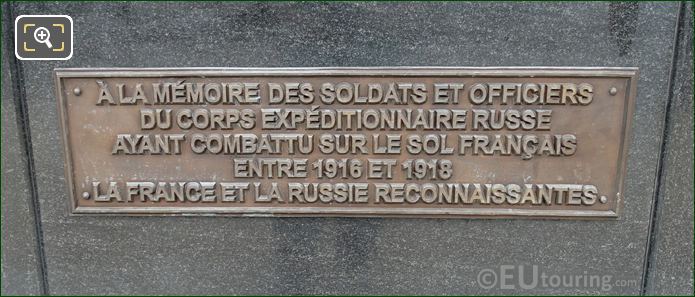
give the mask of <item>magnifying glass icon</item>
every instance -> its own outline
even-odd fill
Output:
[[[52,48],[52,45],[49,39],[50,39],[50,31],[44,27],[40,27],[35,30],[33,35],[36,42],[40,43],[44,43],[46,44],[48,48]]]

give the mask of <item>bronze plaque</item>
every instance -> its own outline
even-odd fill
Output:
[[[398,67],[394,68],[195,68],[173,69],[56,69],[55,79],[64,143],[71,214],[302,216],[618,218],[623,200],[623,186],[630,126],[635,100],[637,68],[488,67],[484,68],[435,67]]]

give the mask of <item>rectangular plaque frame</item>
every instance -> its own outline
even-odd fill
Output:
[[[587,219],[618,218],[624,203],[624,183],[632,117],[634,110],[638,69],[631,67],[354,67],[344,68],[103,68],[81,69],[55,69],[54,75],[65,158],[65,170],[69,201],[69,214],[74,215],[117,215],[140,216],[158,215],[193,216],[288,216],[311,217],[315,216],[364,217],[429,217],[480,218],[530,218]],[[368,207],[352,208],[344,206],[332,207],[279,206],[270,207],[254,206],[250,207],[240,206],[229,207],[213,206],[156,206],[80,206],[75,182],[74,159],[74,146],[70,140],[73,133],[70,128],[68,93],[64,84],[66,79],[155,78],[187,77],[204,79],[210,77],[276,77],[281,78],[304,77],[386,77],[419,78],[436,77],[467,78],[524,78],[535,82],[539,77],[575,79],[579,78],[604,79],[613,81],[626,80],[621,115],[620,135],[614,189],[610,209],[600,210],[554,209],[486,208],[458,208]]]

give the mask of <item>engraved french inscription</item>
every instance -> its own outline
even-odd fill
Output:
[[[449,67],[399,67],[395,68],[292,68],[56,69],[55,79],[65,152],[71,214],[306,216],[618,218],[625,198],[622,191],[636,88],[637,68]]]

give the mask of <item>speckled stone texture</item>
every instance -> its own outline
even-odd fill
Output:
[[[673,84],[673,95],[670,106],[664,154],[660,192],[653,238],[653,252],[647,293],[662,295],[693,295],[693,183],[693,25],[692,2],[686,2],[685,12],[680,40]]]
[[[34,214],[31,207],[32,204],[27,172],[27,160],[18,126],[15,99],[13,92],[13,78],[10,68],[10,59],[14,59],[14,55],[3,41],[2,48],[2,140],[1,144],[2,156],[2,185],[1,190],[2,206],[2,287],[1,295],[35,295],[40,293],[39,268],[37,258],[37,248],[36,231],[34,223]],[[6,11],[7,4],[2,2],[3,20],[9,15]],[[7,36],[9,31],[5,22],[2,31],[3,36]]]
[[[613,4],[609,3],[161,3],[22,3],[16,4],[15,14],[70,14],[75,22],[75,51],[72,60],[55,62],[21,62],[30,118],[50,294],[511,294],[640,294],[659,154],[675,37],[678,3]],[[424,219],[157,217],[68,217],[63,159],[52,73],[55,67],[194,67],[387,66],[635,66],[640,68],[637,102],[628,160],[624,211],[620,219],[599,221]],[[603,275],[627,282],[607,288],[588,287],[536,288],[521,290],[483,289],[475,280],[482,269],[500,269],[500,265],[537,265],[544,273],[564,275],[579,274]]]

